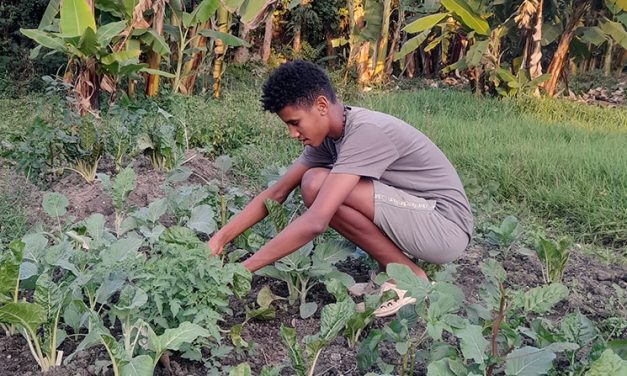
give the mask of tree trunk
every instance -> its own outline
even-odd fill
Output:
[[[543,86],[548,95],[552,97],[555,93],[558,81],[564,66],[564,63],[567,57],[570,43],[575,34],[575,30],[577,25],[590,5],[589,0],[580,0],[575,6],[571,17],[559,41],[558,46],[547,71],[551,76],[545,83]]]
[[[611,72],[612,64],[612,55],[614,44],[613,40],[612,38],[608,38],[607,45],[607,49],[604,57],[603,68],[603,72],[606,77],[610,76]]]
[[[398,13],[398,18],[396,22],[395,30],[390,48],[385,64],[384,74],[388,77],[392,74],[392,64],[394,60],[394,56],[400,44],[401,36],[401,29],[404,24],[404,10],[400,2],[397,9]]]
[[[358,74],[358,82],[361,84],[365,84],[371,81],[370,59],[369,58],[370,42],[363,42],[359,48],[357,64]]]
[[[178,90],[183,94],[192,94],[193,90],[198,74],[198,69],[204,60],[205,54],[204,50],[207,43],[207,38],[203,36],[196,36],[191,45],[192,48],[196,48],[201,49],[194,53],[189,61],[185,64],[182,72],[181,83]],[[196,31],[209,27],[209,22],[196,26]]]
[[[530,35],[531,39],[529,54],[529,74],[531,79],[534,79],[542,75],[542,70],[541,61],[542,57],[541,44],[542,35],[543,13],[542,6],[543,8],[543,0],[538,0],[536,8],[535,21]]]
[[[214,55],[214,61],[212,73],[213,81],[213,97],[217,99],[220,95],[221,80],[222,70],[223,72],[224,55],[226,51],[225,44],[221,40],[217,39],[215,40]],[[228,22],[229,14],[226,8],[221,3],[217,11],[217,15],[218,31],[224,33],[228,33]]]
[[[265,22],[265,26],[264,37],[261,54],[261,57],[264,64],[268,63],[271,52],[272,37],[273,33],[274,11],[274,7],[270,6],[267,17]]]
[[[248,47],[244,46],[239,46],[235,52],[233,57],[233,61],[238,64],[243,64],[247,62],[249,58],[249,51]],[[239,27],[240,34],[240,38],[246,41],[246,42],[250,42],[249,38],[250,30],[242,23],[240,23],[240,29]]]
[[[374,68],[371,74],[371,77],[381,82],[385,80],[384,74],[385,62],[387,56],[390,22],[390,18],[392,10],[392,0],[383,0],[383,8],[381,34],[378,40],[376,55],[376,60],[374,64]]]
[[[159,35],[163,35],[163,30],[165,10],[165,1],[162,0],[155,3],[153,8],[154,12],[152,20],[152,29]],[[147,96],[155,96],[158,92],[160,76],[148,73],[146,83],[146,87],[145,91]],[[159,69],[160,67],[161,56],[157,53],[153,51],[149,51],[147,61],[150,69]]]

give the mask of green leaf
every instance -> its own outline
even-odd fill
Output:
[[[449,358],[443,358],[436,361],[432,361],[428,363],[427,370],[427,376],[458,376],[449,368]]]
[[[43,309],[46,314],[47,320],[52,321],[61,309],[69,290],[63,285],[59,285],[52,281],[51,277],[47,274],[43,274],[37,279],[34,299],[34,303],[43,308]]]
[[[353,249],[346,246],[339,242],[333,241],[327,241],[317,245],[313,252],[314,262],[336,264],[334,263],[345,260],[353,253]]]
[[[221,40],[225,44],[231,46],[237,47],[241,46],[250,47],[250,44],[244,40],[237,37],[231,34],[225,33],[220,32],[208,29],[204,29],[200,31],[199,30],[199,34],[206,37]]]
[[[534,376],[546,374],[553,366],[553,361],[555,358],[555,354],[549,350],[536,348],[530,346],[526,346],[515,350],[507,355],[506,360],[506,365],[505,374],[509,376]]]
[[[17,299],[17,296],[12,296],[17,293],[16,288],[18,286],[20,273],[20,266],[22,261],[25,244],[21,240],[16,240],[11,243],[9,250],[3,253],[0,253],[0,295],[7,295],[11,296],[11,300]],[[2,300],[2,296],[0,296],[0,301]]]
[[[406,265],[392,263],[387,265],[386,271],[389,276],[393,276],[397,286],[399,289],[406,290],[408,295],[417,299],[418,300],[422,300],[427,295],[431,288],[431,284],[423,279],[416,276]]]
[[[53,24],[56,16],[59,13],[61,0],[50,0],[42,17],[38,26],[38,29],[43,29]]]
[[[241,17],[241,21],[245,24],[252,22],[258,16],[260,12],[264,10],[267,0],[244,0],[239,9],[239,13]]]
[[[461,341],[460,345],[464,358],[468,359],[472,359],[479,364],[483,364],[487,357],[485,351],[489,343],[483,336],[482,331],[482,327],[477,325],[469,325],[464,328],[455,331],[455,335],[460,338]]]
[[[479,65],[489,45],[489,40],[481,40],[483,41],[478,41],[472,45],[469,49],[467,54],[466,59],[468,66],[474,67]]]
[[[306,319],[310,317],[316,312],[317,308],[317,304],[314,302],[308,302],[300,305],[299,312],[300,310],[300,316],[302,319]]]
[[[150,29],[139,38],[157,54],[165,56],[170,55],[171,52],[169,46],[163,37],[156,32],[157,31]]]
[[[563,28],[561,24],[553,24],[548,22],[543,24],[541,33],[542,33],[541,45],[546,46],[558,40],[563,32]]]
[[[584,315],[577,311],[576,313],[572,313],[563,318],[560,324],[560,331],[564,337],[564,339],[570,342],[576,343],[582,347],[586,346],[596,338],[598,334],[598,331],[594,323]]]
[[[127,25],[126,21],[121,21],[117,22],[112,22],[104,25],[99,28],[96,33],[96,38],[99,45],[103,47],[108,45],[114,37],[121,33],[125,29]]]
[[[367,1],[365,4],[364,15],[365,27],[360,30],[356,30],[352,33],[357,35],[359,41],[375,41],[379,38],[381,31],[383,15],[383,3],[378,1]]]
[[[86,56],[92,55],[96,53],[98,49],[98,45],[96,33],[93,29],[87,28],[81,37],[78,46],[79,51]],[[83,130],[83,128],[80,129]]]
[[[153,341],[149,340],[149,345],[151,349],[157,353],[158,357],[166,350],[179,350],[183,344],[190,343],[199,337],[204,338],[209,337],[210,333],[204,328],[196,324],[188,322],[183,322],[177,328],[171,329],[166,329],[163,334],[153,339]]]
[[[100,60],[103,64],[110,65],[116,63],[122,64],[126,64],[132,61],[136,61],[142,51],[138,49],[131,49],[133,50],[128,50],[116,52],[103,56]]]
[[[195,25],[208,21],[211,16],[215,13],[218,8],[220,4],[219,0],[204,0],[199,4],[198,4],[192,13],[192,19],[191,23]]]
[[[431,32],[432,30],[428,29],[408,40],[404,43],[399,52],[394,55],[394,61],[397,61],[404,57],[415,50],[424,42]]]
[[[191,216],[186,225],[188,227],[195,230],[203,233],[209,235],[215,231],[218,226],[213,218],[214,214],[213,208],[209,205],[200,205],[192,209]]]
[[[277,234],[282,231],[288,224],[288,217],[286,209],[282,205],[276,201],[269,199],[265,199],[264,203],[268,212],[268,215],[275,228],[276,235]]]
[[[600,46],[602,44],[607,41],[607,37],[605,33],[597,26],[593,27],[580,27],[577,31],[581,33],[580,40],[585,43],[590,43],[596,46]]]
[[[549,285],[536,287],[524,293],[524,310],[539,313],[544,313],[548,311],[556,304],[562,300],[567,298],[569,294],[567,287],[560,283],[554,283]]]
[[[117,174],[113,186],[112,196],[114,207],[118,210],[122,210],[124,203],[128,197],[131,192],[135,189],[135,173],[131,167],[126,167]]]
[[[141,355],[131,359],[129,363],[125,364],[121,369],[120,376],[152,376],[154,371],[153,364],[153,360],[150,356],[146,355]]]
[[[627,374],[627,361],[622,359],[615,353],[610,349],[606,349],[597,360],[592,363],[590,368],[585,374],[585,376],[600,376],[619,375],[623,375]]]
[[[33,40],[42,46],[56,51],[63,52],[65,51],[65,45],[63,39],[51,33],[45,32],[41,30],[35,29],[22,29],[22,27],[19,31],[27,37]]]
[[[350,317],[354,312],[355,303],[351,300],[345,300],[340,302],[326,305],[322,310],[320,322],[321,326],[319,334],[319,338],[328,343],[329,342],[334,339],[343,328]]]
[[[381,330],[377,329],[372,329],[369,333],[367,338],[361,342],[360,347],[357,354],[357,364],[359,369],[363,372],[369,369],[379,360],[379,356],[378,349],[379,345],[385,338],[385,336]]]
[[[438,13],[434,14],[419,18],[405,26],[402,30],[408,33],[416,33],[424,31],[430,29],[444,19],[450,15],[447,13]]]
[[[137,252],[143,243],[143,240],[137,237],[130,237],[117,240],[116,242],[111,245],[109,249],[102,251],[101,257],[103,265],[109,267],[115,265],[116,263],[124,261],[130,258],[134,258],[137,256]]]
[[[25,302],[18,302],[16,303],[9,303],[0,307],[0,322],[14,325],[14,324],[23,326],[31,335],[35,334],[39,326],[46,321],[46,313],[43,307],[36,304]]]
[[[86,0],[64,0],[61,6],[60,29],[61,33],[70,37],[83,35],[86,29],[90,28],[95,31],[97,30],[94,15],[88,5]]]
[[[173,78],[177,77],[174,74],[167,72],[155,69],[149,68],[142,68],[138,71],[167,78]]]
[[[248,363],[242,363],[237,366],[231,369],[230,373],[229,371],[229,376],[251,376],[252,372],[250,367]]]
[[[67,210],[67,207],[69,203],[67,199],[64,195],[54,192],[46,192],[43,197],[43,203],[42,203],[44,211],[47,214],[51,217],[60,217],[66,214]]]
[[[612,13],[616,15],[622,11],[623,11],[627,12],[627,2],[620,0],[606,0],[605,3]]]
[[[621,23],[611,21],[607,21],[599,25],[600,29],[608,35],[611,36],[614,41],[619,44],[622,48],[627,49],[627,33],[625,29]]]
[[[464,0],[441,0],[442,5],[448,10],[460,16],[464,24],[479,34],[484,35],[489,35],[490,31],[489,24],[483,19],[473,10],[470,7]]]
[[[302,351],[297,341],[296,336],[296,332],[294,328],[290,328],[285,326],[281,323],[280,333],[283,344],[287,347],[288,355],[290,359],[292,368],[298,376],[305,376],[305,362],[302,353]]]

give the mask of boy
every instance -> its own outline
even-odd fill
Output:
[[[308,210],[242,264],[253,272],[291,253],[324,231],[329,225],[370,255],[384,268],[389,262],[407,265],[418,277],[426,279],[426,274],[407,255],[438,264],[454,261],[468,245],[474,221],[459,176],[444,154],[422,133],[397,118],[362,108],[345,106],[337,100],[329,79],[321,68],[308,62],[296,61],[285,64],[274,70],[263,86],[262,103],[264,110],[276,113],[287,126],[291,137],[302,142],[305,150],[277,182],[254,198],[244,209],[210,239],[208,244],[214,255],[222,253],[223,246],[267,215],[263,200],[268,198],[281,202],[299,185]],[[398,293],[399,299],[380,307],[374,314],[381,317],[393,314],[403,305],[414,302],[412,298],[403,298],[404,292],[386,283]]]

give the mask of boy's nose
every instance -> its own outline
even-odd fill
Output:
[[[298,131],[293,127],[288,127],[289,134],[292,139],[295,139],[299,137],[300,135]]]

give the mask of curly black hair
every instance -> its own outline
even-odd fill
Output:
[[[275,69],[263,85],[261,99],[263,110],[273,113],[277,113],[287,106],[291,105],[304,106],[308,107],[314,104],[315,99],[319,96],[323,95],[332,103],[336,103],[336,96],[332,86],[328,77],[320,67],[312,63],[300,60],[286,63]]]

